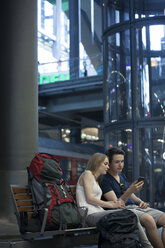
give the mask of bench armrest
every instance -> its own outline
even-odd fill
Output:
[[[82,227],[83,227],[87,226],[86,222],[88,210],[88,208],[84,206],[80,207],[78,207],[78,210],[82,218]]]

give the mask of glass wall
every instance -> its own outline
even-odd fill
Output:
[[[84,77],[102,75],[103,66],[102,55],[102,21],[97,20],[102,20],[101,15],[101,1],[93,1],[95,0],[88,1],[78,0],[74,1],[64,0],[38,0],[38,83],[41,84],[54,83],[58,81],[62,81]]]
[[[103,5],[104,21],[103,26],[104,30],[103,39],[104,67],[104,82],[105,106],[104,110],[105,124],[105,144],[106,148],[116,146],[122,149],[126,152],[125,165],[124,171],[130,182],[136,179],[140,175],[146,177],[145,190],[139,194],[144,200],[150,202],[151,205],[160,209],[165,209],[165,200],[163,196],[165,192],[165,175],[164,177],[165,164],[165,86],[164,82],[165,78],[165,15],[165,2],[161,0],[145,1],[128,0],[122,1],[108,1],[104,0]]]
[[[110,95],[109,100],[108,121],[107,119],[108,123],[113,122],[120,120],[130,119],[132,110],[131,107],[131,88],[130,81],[131,83],[130,76],[131,67],[130,60],[130,51],[129,36],[130,38],[129,30],[125,30],[112,35],[107,38],[108,44],[107,48],[108,52],[107,71],[108,90]]]
[[[69,73],[69,53],[70,31],[68,15],[69,13],[69,6],[68,1],[56,0],[58,1],[52,0],[38,0],[38,70],[39,74],[38,83],[42,84],[60,81],[68,80],[70,76]]]

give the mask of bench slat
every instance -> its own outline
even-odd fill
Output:
[[[13,192],[16,193],[28,193],[28,189],[25,187],[12,187]]]
[[[21,200],[17,200],[16,203],[18,207],[21,206],[33,206],[32,200],[24,200],[26,201]]]
[[[25,199],[29,200],[27,199],[32,199],[32,195],[22,194],[15,194],[14,196],[16,200],[27,200]]]
[[[33,206],[19,206],[21,207],[17,207],[19,212],[23,211],[32,212],[33,210]]]

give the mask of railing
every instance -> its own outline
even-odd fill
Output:
[[[53,61],[48,63],[41,63],[43,64],[38,63],[38,84],[43,84],[54,83],[59,81],[63,81],[72,79],[76,79],[84,77],[88,77],[93,76],[102,75],[103,70],[102,59],[102,54],[96,54],[82,59],[78,58],[75,58],[71,60],[68,59],[66,60]]]

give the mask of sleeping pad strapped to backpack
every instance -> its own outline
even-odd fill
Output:
[[[55,156],[49,154],[41,153],[37,153],[31,162],[30,166],[27,168],[28,172],[28,185],[30,190],[32,194],[34,205],[36,211],[40,210],[41,214],[44,208],[48,208],[48,216],[46,226],[46,230],[53,230],[80,227],[81,223],[81,218],[78,211],[76,204],[71,192],[68,187],[69,187],[62,178],[62,170],[58,161]]]

